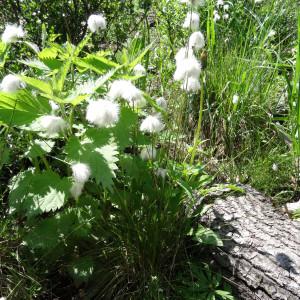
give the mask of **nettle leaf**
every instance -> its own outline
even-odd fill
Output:
[[[110,188],[113,183],[113,179],[115,176],[115,172],[114,172],[117,168],[116,162],[118,161],[117,154],[118,156],[117,145],[110,139],[111,135],[109,130],[101,129],[88,129],[86,136],[82,141],[75,137],[71,138],[65,149],[67,155],[67,159],[71,162],[81,162],[86,163],[90,166],[92,173],[92,177],[95,178],[96,182],[102,184],[104,188]]]
[[[38,117],[51,111],[49,103],[46,99],[42,98],[34,97],[26,90],[21,90],[16,93],[10,93],[0,92],[0,121],[5,124],[18,126],[22,125],[29,124]]]
[[[137,113],[126,107],[123,107],[121,110],[119,122],[117,124],[113,129],[113,133],[116,139],[119,149],[123,150],[125,148],[133,144],[132,136],[132,132],[134,128],[135,124],[137,124],[138,118],[138,117]]]
[[[218,234],[213,231],[210,229],[201,225],[198,225],[198,229],[196,231],[193,235],[195,240],[202,244],[218,246],[223,246],[223,243],[221,239],[218,235]]]
[[[81,68],[83,68],[91,70],[99,74],[103,74],[111,70],[112,69],[121,67],[120,66],[120,65],[114,62],[109,60],[103,56],[99,54],[90,54],[83,58],[78,58],[74,59],[74,63]]]
[[[93,216],[91,211],[85,207],[83,208],[69,208],[62,212],[58,213],[54,216],[43,220],[37,223],[35,223],[33,228],[26,235],[24,239],[25,243],[31,248],[36,249],[50,249],[55,247],[59,245],[59,244],[68,245],[73,243],[75,239],[81,239],[88,237],[92,227]]]
[[[32,158],[40,157],[47,153],[51,152],[51,151],[54,146],[55,142],[51,140],[34,140],[29,147],[28,151],[25,154],[27,157]]]
[[[69,268],[69,271],[74,279],[77,281],[87,281],[92,274],[93,274],[94,268],[94,264],[93,259],[89,256],[85,256],[87,257],[82,257],[73,262]]]
[[[61,208],[66,202],[69,195],[69,191],[71,187],[71,183],[68,178],[60,178],[59,175],[51,171],[47,171],[40,173],[36,173],[32,170],[28,170],[17,175],[13,180],[10,186],[9,203],[11,212],[24,213],[28,216],[32,216],[47,212],[54,211]]]
[[[42,92],[46,94],[51,95],[53,94],[51,85],[50,84],[46,82],[35,78],[24,76],[20,76],[21,80],[23,81],[30,86],[41,91]]]

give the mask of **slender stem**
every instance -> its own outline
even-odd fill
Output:
[[[204,94],[203,81],[201,76],[201,85],[200,100],[199,115],[198,119],[198,123],[196,131],[194,137],[194,145],[192,151],[191,157],[190,164],[193,164],[194,162],[195,156],[200,140],[201,131],[202,127],[202,123],[204,98]]]

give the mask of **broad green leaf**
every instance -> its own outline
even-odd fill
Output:
[[[45,81],[40,80],[35,78],[24,76],[20,76],[21,80],[23,81],[30,86],[41,91],[42,92],[46,94],[52,95],[52,88],[50,84],[45,82]]]
[[[50,249],[60,245],[65,245],[71,244],[77,239],[81,241],[85,238],[87,238],[91,230],[91,224],[92,220],[91,213],[86,213],[84,208],[68,208],[52,217],[48,217],[48,218],[39,222],[34,222],[33,225],[34,227],[28,233],[25,237],[25,241],[28,246],[34,249],[39,249],[37,248],[52,250]],[[99,213],[99,211],[95,210],[95,213]]]
[[[36,59],[31,59],[33,60],[27,59],[29,60],[18,60],[19,62],[32,68],[33,68],[43,71],[50,71],[50,68],[45,64],[41,61]]]
[[[138,120],[138,116],[136,112],[132,111],[134,110],[124,107],[121,109],[119,122],[116,125],[112,130],[120,150],[122,150],[127,147],[133,144],[134,142],[132,139],[134,127]]]
[[[115,143],[109,140],[110,135],[108,131],[99,129],[88,130],[88,137],[87,137],[81,141],[77,138],[74,137],[70,139],[65,149],[67,155],[67,159],[71,162],[81,162],[86,163],[90,166],[92,173],[92,177],[95,178],[96,182],[102,184],[104,188],[110,188],[113,183],[113,179],[115,176],[115,172],[114,172],[117,168],[116,162],[118,161],[117,155],[118,155],[117,147]]]
[[[25,154],[27,157],[34,158],[43,156],[46,153],[52,152],[51,151],[55,143],[54,141],[50,140],[34,140],[30,145],[28,150]]]
[[[8,93],[0,92],[0,122],[9,125],[15,125],[17,126],[22,125],[29,124],[35,119],[42,115],[50,112],[51,110],[49,103],[46,99],[39,97],[34,97],[26,90],[21,90],[16,93]]]
[[[83,58],[78,58],[74,59],[74,63],[79,66],[79,67],[88,69],[93,71],[99,74],[103,74],[106,73],[112,69],[121,67],[120,65],[112,61],[111,61],[104,57],[96,54],[91,54]]]
[[[207,228],[202,225],[198,225],[198,228],[194,234],[194,239],[200,243],[203,244],[218,246],[223,246],[223,243],[219,236],[213,231],[211,229]]]
[[[51,171],[47,171],[40,173],[36,173],[31,170],[29,170],[17,175],[12,182],[10,188],[9,200],[11,212],[24,213],[28,216],[32,216],[47,212],[54,211],[61,208],[67,201],[71,184],[68,178],[60,178],[59,175]]]

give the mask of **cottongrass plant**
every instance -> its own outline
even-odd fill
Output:
[[[1,38],[3,43],[8,44],[14,43],[21,39],[25,37],[26,34],[21,25],[11,24],[6,25],[6,26]]]

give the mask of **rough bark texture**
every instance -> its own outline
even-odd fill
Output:
[[[224,243],[224,247],[216,250],[214,255],[219,264],[231,272],[233,280],[237,284],[240,299],[273,299],[300,300],[300,222],[293,221],[272,206],[271,201],[252,189],[246,187],[246,194],[237,196],[228,196],[222,199],[218,197],[213,207],[203,221],[218,233],[223,239]]]

